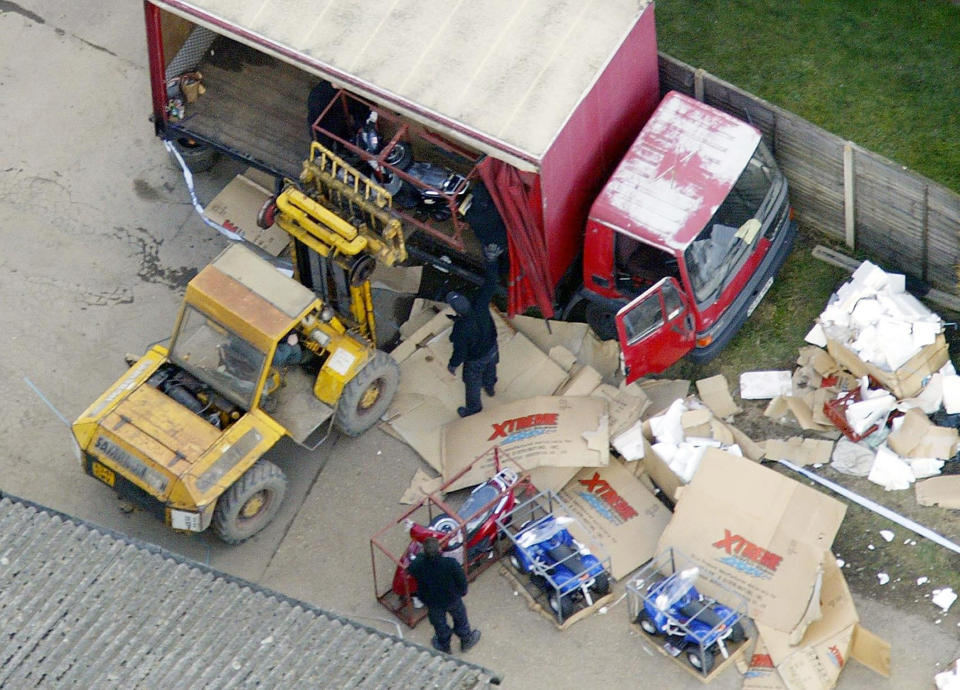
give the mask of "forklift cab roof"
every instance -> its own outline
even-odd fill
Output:
[[[265,347],[277,342],[293,328],[306,311],[314,304],[316,297],[310,290],[280,272],[271,264],[240,244],[233,244],[189,282],[185,299],[236,332],[244,334],[252,343]]]
[[[622,233],[671,252],[684,250],[704,228],[737,181],[756,149],[761,137],[757,128],[678,92],[670,92],[663,100],[627,153],[591,209],[589,218]]]
[[[535,170],[568,119],[609,64],[651,0],[562,0],[540,1],[430,2],[423,0],[344,0],[317,2],[302,0],[147,0],[154,5],[269,54],[399,112],[466,145],[527,170]]]

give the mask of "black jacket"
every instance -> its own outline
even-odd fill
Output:
[[[470,298],[471,309],[466,313],[455,316],[450,338],[453,345],[453,350],[448,366],[453,369],[467,361],[478,360],[488,354],[497,343],[497,331],[489,310],[489,305],[497,286],[498,276],[498,263],[487,261],[485,268],[485,282],[476,294]]]
[[[449,557],[441,556],[430,558],[421,553],[408,567],[409,572],[417,582],[417,597],[429,608],[446,608],[452,605],[460,598],[466,595],[468,588],[467,582],[463,569],[455,559]]]

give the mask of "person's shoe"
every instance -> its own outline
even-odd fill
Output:
[[[490,397],[494,397],[495,395],[495,391],[494,387],[490,386],[492,387],[484,387],[484,392]]]
[[[434,649],[443,653],[450,654],[451,650],[448,642],[446,646],[442,646],[439,641],[438,637],[435,634],[431,640],[431,644]]]
[[[479,641],[481,637],[481,631],[475,628],[471,633],[469,639],[461,641],[461,651],[465,652],[475,646]]]
[[[457,410],[459,417],[466,417],[480,412],[482,408],[472,411],[468,410],[468,408],[464,406],[460,406]]]

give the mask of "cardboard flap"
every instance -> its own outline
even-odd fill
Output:
[[[560,494],[570,511],[606,549],[611,559],[611,573],[615,579],[621,579],[655,555],[658,538],[670,519],[670,512],[619,459],[613,458],[607,467],[585,468],[574,477]]]
[[[960,475],[948,475],[926,479],[916,482],[914,486],[917,503],[924,506],[939,506],[945,508],[960,509]]]
[[[877,673],[889,678],[891,674],[891,648],[891,644],[858,624],[854,629],[852,645],[849,656]]]
[[[708,448],[691,482],[680,495],[673,518],[664,533],[658,551],[673,547],[696,561],[709,579],[719,581],[748,599],[751,616],[758,622],[788,633],[809,618],[809,603],[816,586],[824,551],[829,548],[845,513],[846,505],[818,491],[744,458]]]

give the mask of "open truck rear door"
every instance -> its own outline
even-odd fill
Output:
[[[622,352],[626,380],[628,384],[646,374],[661,372],[693,349],[695,342],[694,324],[687,298],[674,278],[667,276],[616,313],[616,325]]]

